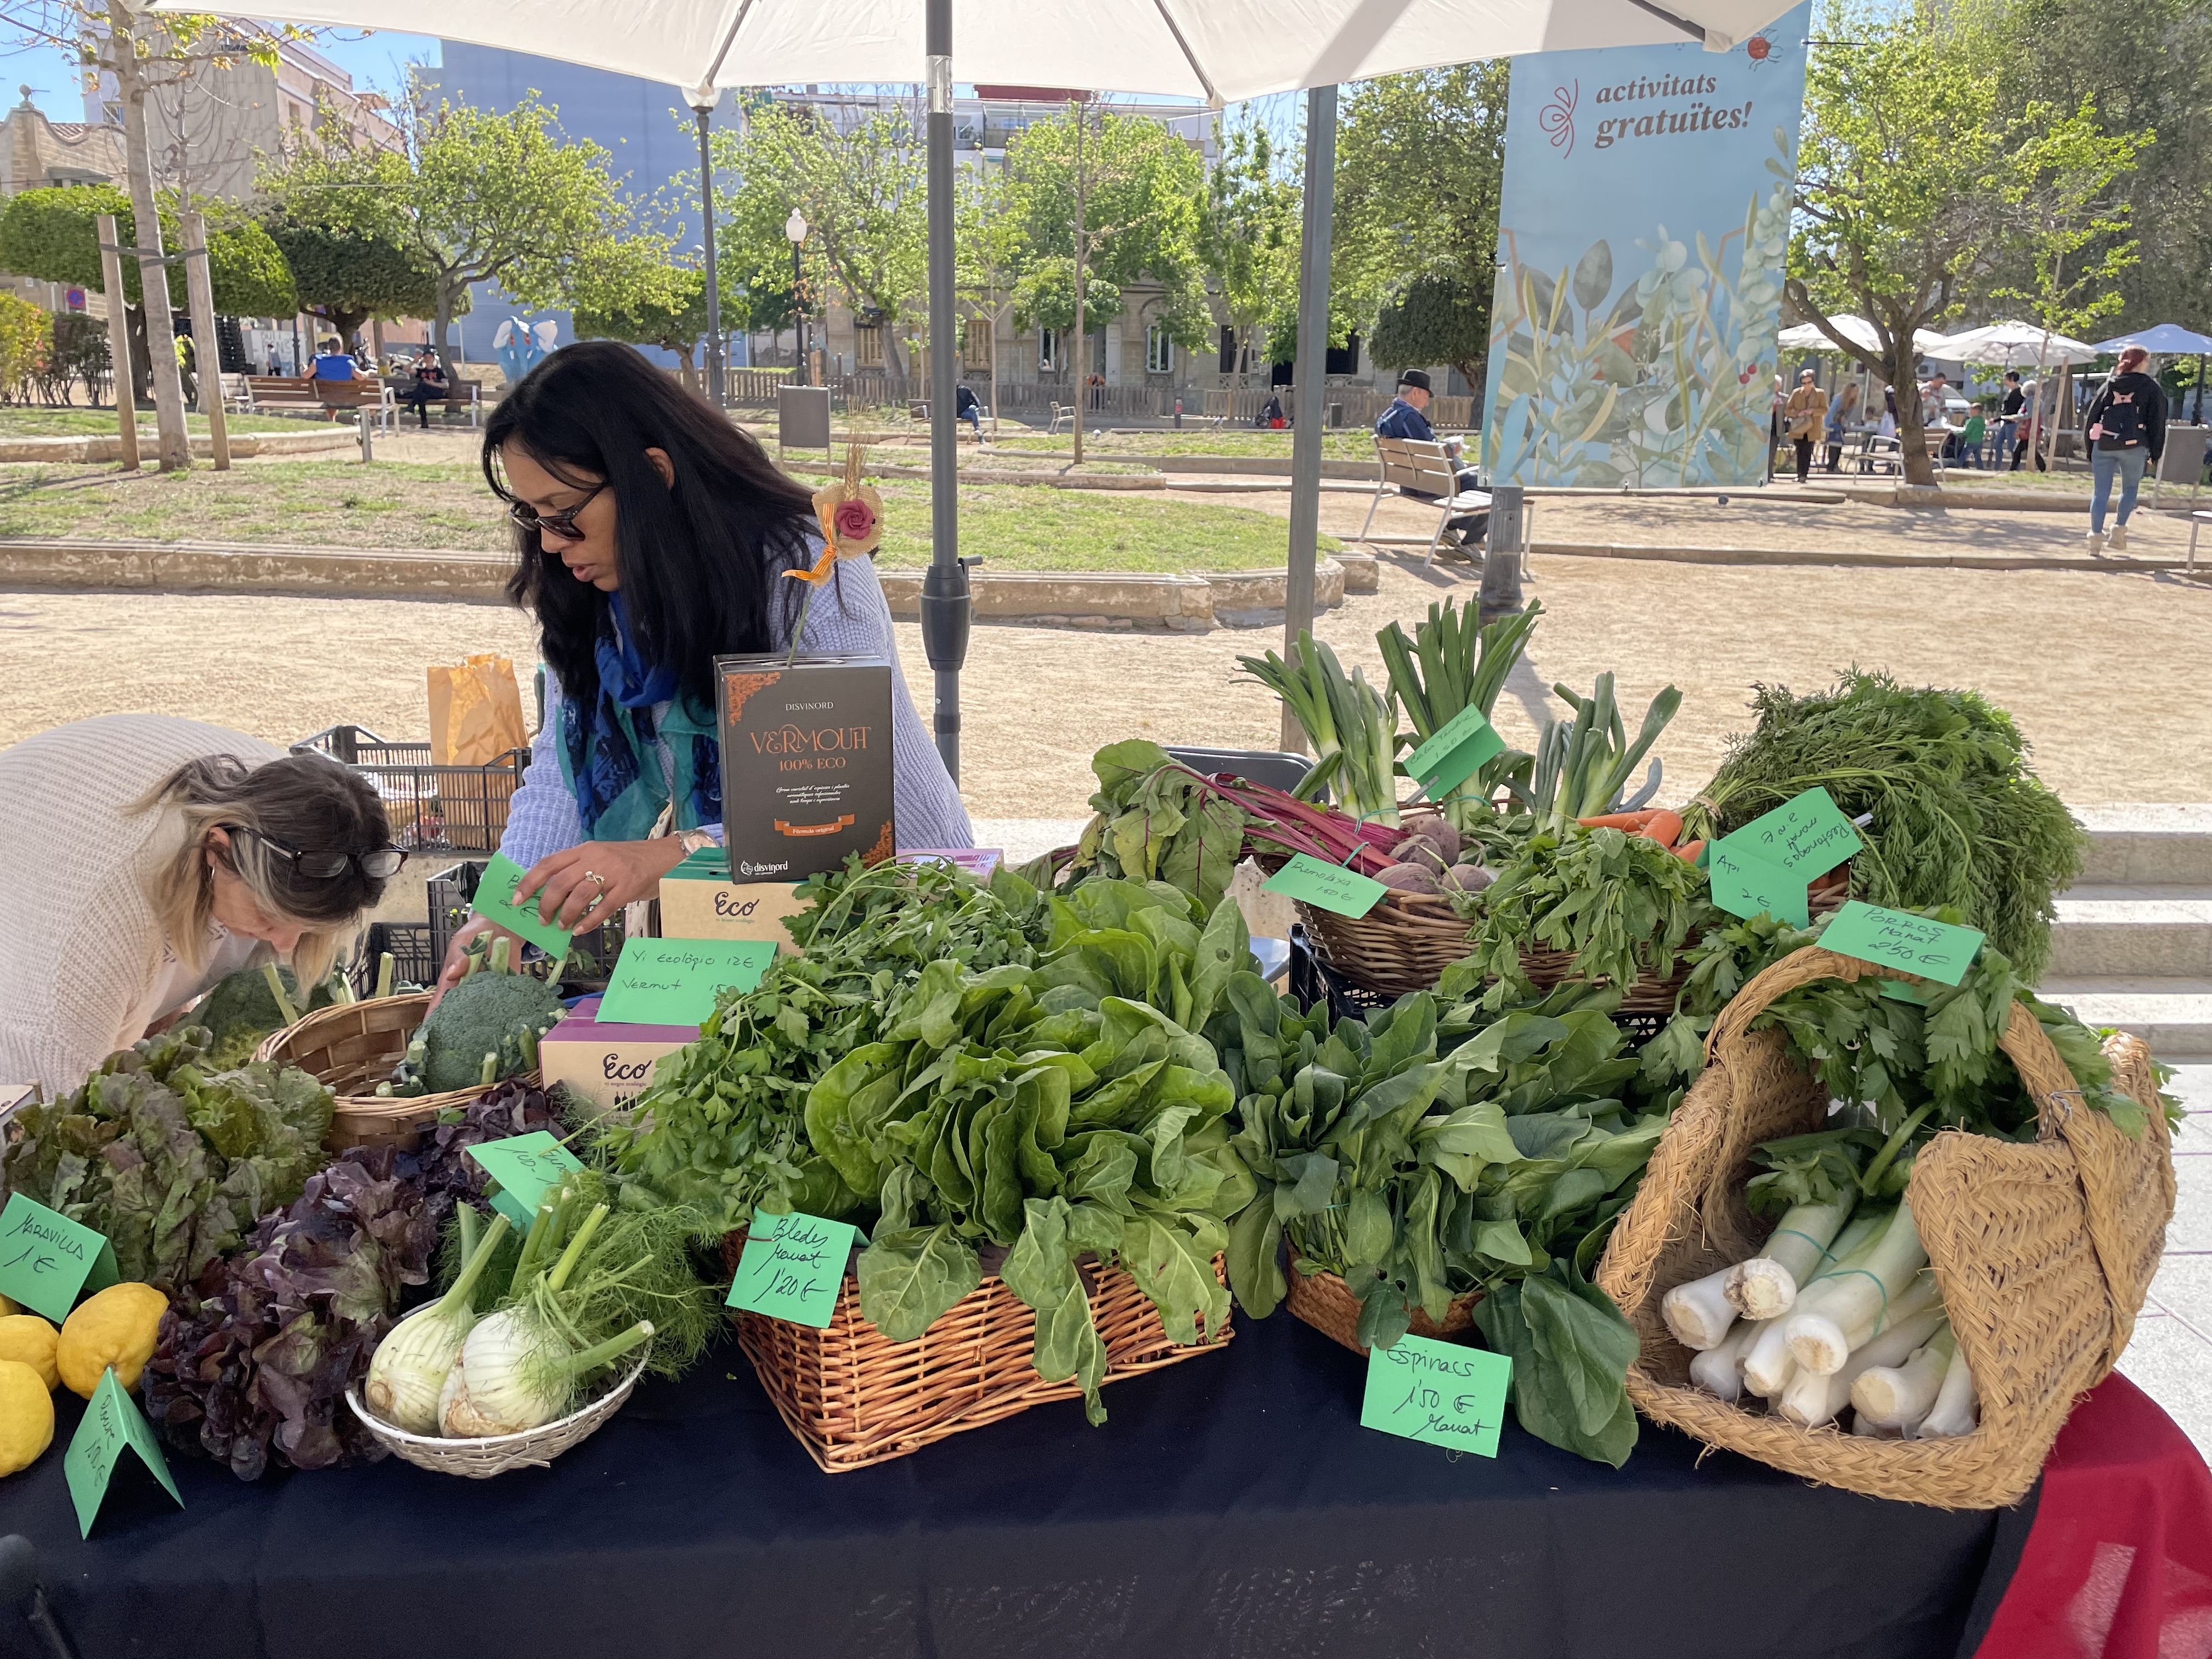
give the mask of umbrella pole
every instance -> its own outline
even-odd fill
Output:
[[[1310,88],[1307,96],[1302,253],[1297,324],[1289,547],[1285,592],[1285,656],[1295,653],[1299,634],[1313,626],[1328,310],[1338,88],[1333,83]],[[1303,750],[1305,735],[1287,702],[1281,711],[1281,741],[1285,750]]]
[[[957,553],[957,460],[955,411],[957,344],[955,317],[953,114],[951,88],[951,0],[926,0],[926,40],[927,87],[927,155],[933,557],[920,599],[924,652],[935,679],[934,737],[940,757],[956,785],[959,777],[960,674],[967,651],[972,611],[968,569]]]

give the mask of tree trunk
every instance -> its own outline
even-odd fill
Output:
[[[1885,361],[1884,372],[1888,386],[1896,394],[1898,407],[1898,434],[1904,478],[1908,486],[1936,487],[1936,481],[1929,459],[1917,377],[1917,356],[1911,351],[1911,330],[1908,327]]]
[[[448,346],[448,337],[457,298],[456,289],[446,275],[441,273],[437,280],[433,332],[433,343],[440,362],[449,366],[453,362]]]
[[[148,377],[148,334],[144,307],[125,305],[126,325],[131,331],[132,358],[128,393],[134,407],[152,401],[151,384]]]
[[[190,469],[191,460],[179,367],[175,355],[173,315],[154,190],[144,105],[146,89],[136,57],[131,15],[118,0],[108,0],[111,69],[116,76],[124,115],[126,170],[133,211],[147,324],[149,362],[156,413],[158,465],[163,472]]]
[[[1074,412],[1073,419],[1073,465],[1083,465],[1087,379],[1087,334],[1085,327],[1085,282],[1087,258],[1086,211],[1086,179],[1084,167],[1084,143],[1088,113],[1078,104],[1075,138],[1075,181],[1076,219],[1073,244],[1074,257],[1074,303],[1073,354]]]

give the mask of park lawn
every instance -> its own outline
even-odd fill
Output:
[[[105,436],[117,434],[119,423],[114,410],[27,405],[0,407],[0,439],[59,436]],[[227,416],[228,430],[234,433],[288,432],[305,429],[307,422],[279,417],[231,414]],[[142,446],[150,446],[155,430],[154,412],[142,409],[137,416]],[[204,416],[187,414],[188,429],[195,434],[205,434],[209,428]]]
[[[222,474],[204,466],[175,475],[46,465],[0,465],[0,537],[236,543],[506,552],[511,544],[503,512],[472,464],[379,462],[366,469],[354,459],[250,462]],[[961,550],[1004,569],[1170,572],[1272,568],[1285,562],[1285,529],[1279,518],[1231,507],[1154,501],[1127,495],[985,485],[962,489]],[[925,480],[883,481],[888,536],[878,556],[886,566],[923,566],[929,558],[929,487]]]
[[[1292,432],[1225,428],[1213,432],[1185,428],[1085,434],[1086,459],[1095,452],[1102,456],[1117,453],[1182,457],[1211,455],[1240,458],[1291,459]],[[1322,457],[1331,459],[1371,459],[1375,453],[1372,433],[1364,428],[1325,431],[1322,439]],[[994,449],[1072,455],[1071,435],[1009,433],[992,446]]]

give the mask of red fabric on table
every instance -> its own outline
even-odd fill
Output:
[[[2160,1407],[2124,1376],[2114,1373],[2085,1397],[2063,1427],[2045,1470],[2039,1504],[2020,1561],[1977,1653],[1977,1659],[2206,1659],[2212,1655],[2212,1474],[2195,1446]]]

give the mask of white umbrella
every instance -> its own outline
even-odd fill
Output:
[[[1781,351],[1838,352],[1840,349],[1816,324],[1804,323],[1783,329],[1777,338]],[[1829,325],[1852,343],[1860,355],[1870,357],[1879,356],[1880,349],[1874,325],[1865,319],[1850,313],[1828,318]],[[1929,330],[1915,330],[1913,344],[1924,356],[1942,337]]]
[[[1927,348],[1924,355],[1974,364],[2008,368],[2049,367],[2063,364],[2081,365],[2094,362],[2100,354],[2097,348],[2035,325],[2019,321],[1999,321],[1937,339]]]
[[[1286,637],[1311,624],[1337,84],[1396,72],[1529,52],[1678,43],[1687,37],[1723,51],[1781,16],[1790,0],[276,0],[253,15],[283,21],[410,32],[543,55],[633,75],[684,89],[696,109],[713,106],[714,88],[805,83],[897,82],[927,86],[933,558],[921,597],[924,648],[936,678],[935,738],[956,781],[958,775],[958,679],[972,612],[968,576],[957,556],[952,122],[956,20],[959,78],[965,82],[1188,95],[1212,104],[1309,88]],[[1512,568],[1495,550],[1486,564],[1486,593]],[[155,12],[204,11],[204,0],[159,0]],[[717,283],[708,282],[709,335],[719,337]]]

